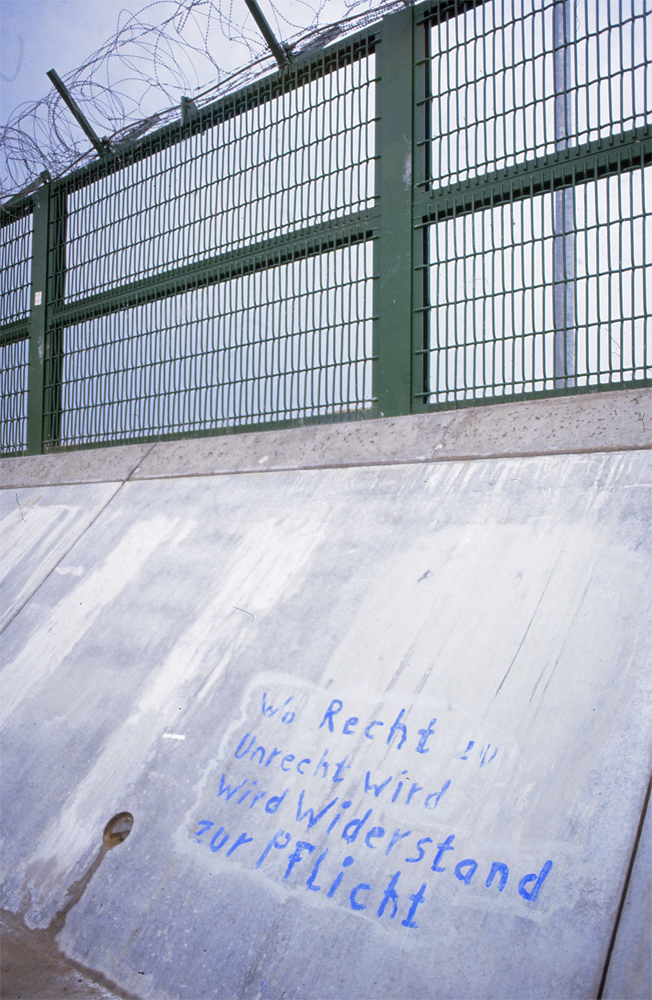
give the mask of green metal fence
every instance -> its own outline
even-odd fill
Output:
[[[0,342],[2,361],[2,452],[10,454],[418,412],[508,399],[651,384],[652,164],[651,6],[636,0],[615,5],[593,0],[444,1],[408,7],[362,33],[298,58],[283,70],[203,109],[185,105],[179,122],[5,205],[0,221],[3,285]]]

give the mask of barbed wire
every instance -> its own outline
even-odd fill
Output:
[[[198,109],[276,69],[276,63],[242,0],[153,0],[134,14],[121,11],[116,32],[75,70],[63,76],[67,88],[97,132],[114,147],[135,140],[179,117],[182,96],[191,97]],[[56,91],[51,87],[40,100],[19,105],[0,129],[0,196],[3,200],[36,187],[44,170],[56,179],[97,156]],[[362,28],[410,2],[406,0],[277,0],[264,8],[278,39],[293,56],[327,44],[335,38]]]

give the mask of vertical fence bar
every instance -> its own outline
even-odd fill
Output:
[[[382,24],[382,39],[377,51],[378,69],[377,101],[378,105],[376,187],[381,209],[380,236],[378,241],[375,271],[378,278],[374,311],[376,317],[374,335],[374,391],[380,416],[392,416],[409,413],[411,408],[412,350],[412,177],[413,142],[413,8],[407,8],[387,17]]]
[[[29,328],[27,418],[27,441],[26,454],[31,455],[41,454],[43,450],[43,419],[45,355],[48,257],[48,240],[50,201],[50,184],[46,183],[38,189],[34,196]]]
[[[575,304],[575,202],[573,186],[554,192],[554,329],[554,388],[572,387],[575,383],[576,333]],[[556,151],[563,151],[568,148],[573,132],[572,118],[571,75],[571,0],[555,0],[553,12],[555,140]]]

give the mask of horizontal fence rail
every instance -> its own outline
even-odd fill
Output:
[[[2,398],[1,451],[16,454],[415,412],[520,398],[651,384],[652,144],[650,139],[652,8],[637,1],[606,5],[598,0],[443,0],[406,9],[325,50],[304,55],[276,73],[203,109],[184,102],[178,123],[112,150],[90,165],[6,204],[0,213]]]

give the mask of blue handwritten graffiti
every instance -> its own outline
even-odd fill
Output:
[[[269,863],[269,855],[291,850],[286,854],[280,881],[297,886],[295,869],[300,869],[299,886],[309,868],[304,884],[306,890],[315,893],[324,892],[327,899],[332,900],[337,896],[338,904],[346,898],[351,909],[357,912],[372,910],[378,919],[394,921],[402,907],[404,915],[400,925],[413,931],[419,926],[415,918],[418,907],[425,902],[429,881],[423,881],[416,890],[406,895],[399,885],[403,870],[394,871],[386,886],[377,889],[371,881],[354,881],[357,876],[349,877],[348,872],[357,862],[353,855],[347,854],[340,862],[341,854],[338,849],[329,857],[330,848],[325,848],[306,869],[306,861],[312,858],[318,849],[317,844],[303,839],[293,840],[291,832],[279,829],[269,839],[257,857],[261,845],[255,846],[255,837],[243,832],[234,837],[221,826],[208,838],[202,839],[216,826],[213,820],[201,820],[191,836],[195,843],[204,844],[215,854],[232,841],[224,857],[229,858],[239,849],[252,845],[247,857],[253,861],[254,871]],[[442,874],[450,870],[458,882],[467,887],[472,882],[480,866],[474,858],[464,858],[452,868],[442,863],[447,853],[455,851],[455,834],[449,834],[442,842],[437,844],[430,868],[430,872]],[[518,894],[529,903],[535,903],[545,881],[553,867],[552,860],[547,860],[539,871],[525,875],[517,883]],[[484,886],[489,890],[498,875],[497,892],[502,893],[509,881],[509,867],[503,862],[493,862]],[[348,844],[354,842],[368,818],[366,813],[362,818],[349,822],[341,835]],[[422,860],[425,853],[424,845],[432,842],[432,838],[426,837],[418,840],[419,858],[406,857],[404,862],[413,863]],[[409,836],[411,831],[397,831],[386,850],[386,855],[403,840]],[[359,824],[353,831],[350,823]]]
[[[282,709],[274,707],[271,703],[267,704],[267,692],[263,692],[262,697],[262,714],[266,717],[271,717],[277,714]],[[294,721],[295,715],[294,711],[286,711],[281,716],[280,721],[285,724],[289,724]],[[289,696],[284,703],[283,708],[287,708],[288,704],[293,700],[294,696]]]

